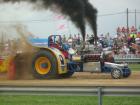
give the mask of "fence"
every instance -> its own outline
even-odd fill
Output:
[[[119,63],[123,62],[130,63],[140,63],[140,54],[131,54],[123,55],[119,54],[121,55],[114,55],[115,62]]]
[[[69,87],[65,86],[60,86],[56,87],[58,86],[51,87],[53,86],[49,87],[50,86],[46,87],[23,87],[19,86],[21,87],[11,86],[1,86],[0,89],[0,95],[65,95],[69,96],[67,95],[76,96],[98,96],[98,105],[102,105],[102,97],[105,96],[140,96],[140,86],[134,86],[128,87],[124,86],[123,88],[123,86],[119,87],[120,86],[114,87],[109,86],[111,87],[104,86],[102,87],[92,86],[87,86],[83,87],[73,86]]]

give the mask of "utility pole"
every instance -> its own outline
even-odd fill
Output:
[[[4,36],[3,31],[1,34],[0,32],[1,36],[0,39],[1,37],[0,42],[0,51],[1,55],[4,48]]]
[[[135,27],[137,30],[137,12],[135,8]]]
[[[128,33],[129,27],[129,11],[127,7],[127,36],[129,35],[129,31]]]

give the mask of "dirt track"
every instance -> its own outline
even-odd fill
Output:
[[[123,79],[115,80],[111,78],[110,74],[94,73],[90,74],[92,73],[75,73],[71,78],[65,79],[60,79],[44,80],[5,80],[7,79],[3,80],[1,78],[0,82],[0,86],[8,86],[6,85],[15,86],[140,86],[140,72],[133,72],[131,76],[128,78]]]

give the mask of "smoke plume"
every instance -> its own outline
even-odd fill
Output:
[[[88,0],[83,0],[85,3],[85,16],[87,19],[90,25],[92,30],[93,30],[94,36],[97,40],[97,10],[88,2],[86,1]]]
[[[42,2],[42,7],[40,8],[44,8],[47,9],[54,5],[55,5],[60,9],[63,14],[69,16],[72,22],[74,22],[76,26],[80,29],[84,42],[85,40],[85,19],[87,19],[90,25],[92,30],[93,30],[94,36],[97,37],[97,25],[96,21],[97,15],[96,17],[97,11],[91,4],[90,4],[88,0],[3,0],[3,2],[15,2],[26,1],[32,3],[36,3],[40,1]]]

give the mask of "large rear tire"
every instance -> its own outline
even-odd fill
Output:
[[[45,50],[40,50],[40,51],[36,53],[33,59],[32,66],[33,75],[34,77],[39,79],[52,78],[56,78],[58,73],[57,72],[57,61],[53,54],[49,51]]]

